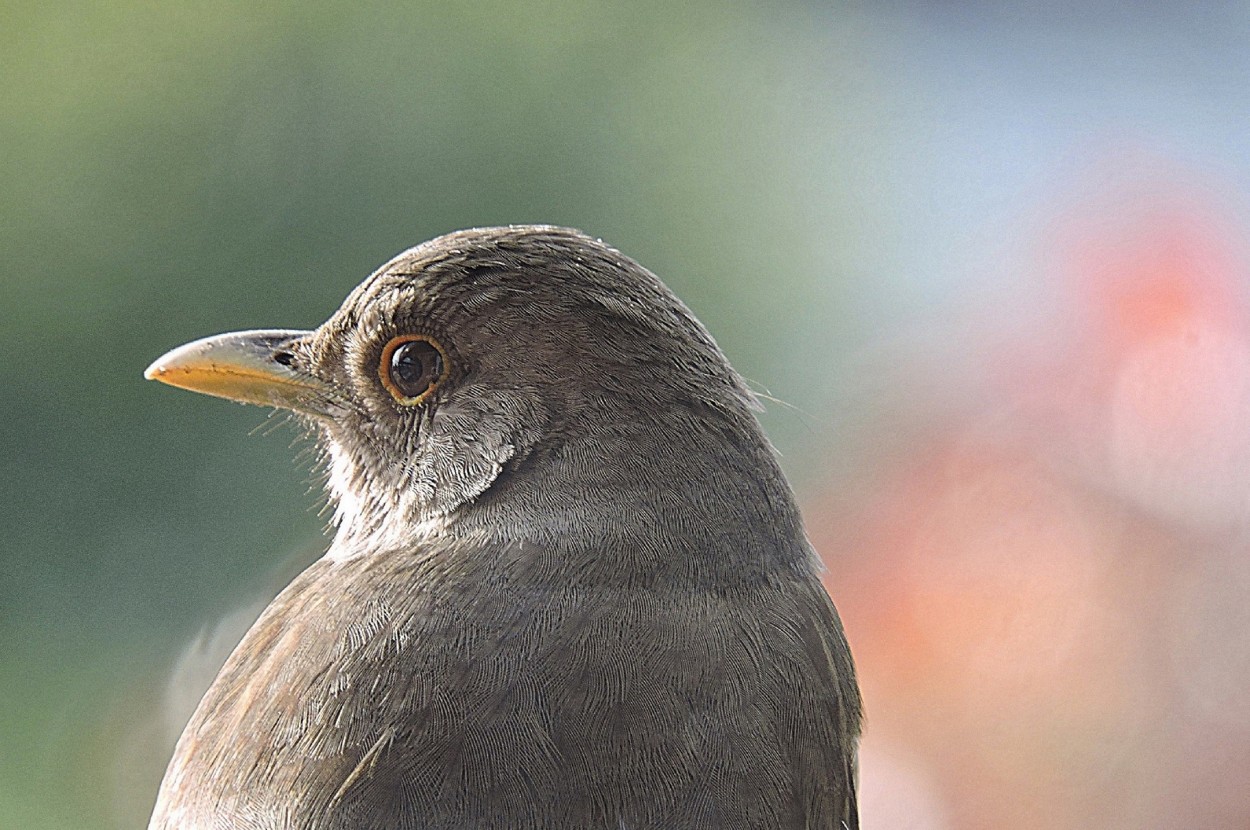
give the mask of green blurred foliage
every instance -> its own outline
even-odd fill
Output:
[[[143,383],[140,374],[152,357],[188,339],[233,328],[316,326],[367,272],[403,248],[457,227],[520,222],[569,223],[601,236],[655,270],[701,315],[744,374],[808,413],[821,413],[835,397],[831,358],[841,346],[842,263],[865,243],[853,233],[869,205],[843,200],[844,170],[863,161],[838,152],[840,129],[869,115],[853,51],[855,21],[843,12],[794,4],[538,2],[522,3],[168,3],[8,2],[0,11],[0,170],[3,174],[0,283],[0,414],[3,418],[0,591],[0,827],[89,829],[142,825],[174,736],[161,713],[171,664],[197,631],[240,605],[269,595],[324,545],[314,477],[289,446],[290,429],[265,438],[266,413]],[[765,418],[793,473],[803,481],[821,474],[818,448],[828,439],[825,419],[774,407]]]

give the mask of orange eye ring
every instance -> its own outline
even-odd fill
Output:
[[[405,334],[394,337],[385,345],[379,358],[378,371],[380,382],[398,403],[405,406],[414,406],[423,403],[450,375],[450,360],[445,350],[435,338],[420,334]]]

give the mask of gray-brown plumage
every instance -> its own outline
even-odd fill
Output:
[[[610,247],[569,229],[517,227],[464,231],[436,239],[397,256],[357,288],[328,322],[313,332],[249,332],[198,341],[157,360],[148,377],[226,397],[294,409],[315,426],[326,450],[338,532],[329,552],[280,593],[233,653],[183,733],[161,788],[151,829],[532,830],[746,828],[829,830],[857,827],[854,783],[860,704],[848,648],[836,613],[824,590],[792,496],[755,418],[756,401],[702,326],[652,274]]]

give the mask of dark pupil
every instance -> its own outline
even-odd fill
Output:
[[[416,397],[423,393],[441,376],[443,369],[442,358],[437,349],[426,341],[412,341],[402,345],[393,352],[391,359],[391,374],[393,383],[406,397]]]

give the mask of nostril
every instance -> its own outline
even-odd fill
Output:
[[[286,367],[290,367],[294,361],[294,357],[293,353],[286,351],[281,351],[274,353],[273,358],[274,361]]]

